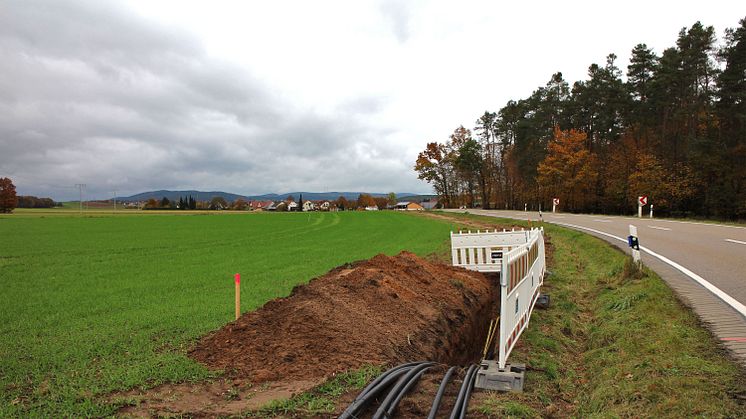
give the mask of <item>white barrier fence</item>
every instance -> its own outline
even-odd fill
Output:
[[[498,362],[500,368],[504,368],[508,357],[520,336],[528,325],[530,317],[539,294],[539,288],[543,283],[546,267],[543,228],[517,231],[484,231],[451,233],[452,265],[482,272],[500,272],[501,299],[498,350]]]
[[[526,244],[529,237],[529,231],[522,230],[502,231],[478,230],[474,232],[451,232],[452,265],[482,272],[500,272],[502,268],[502,260],[506,254],[514,248]]]

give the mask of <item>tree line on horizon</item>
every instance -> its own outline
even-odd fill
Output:
[[[215,196],[209,201],[198,201],[190,195],[186,197],[179,197],[179,201],[171,200],[164,196],[159,200],[151,198],[141,207],[145,210],[193,210],[197,209],[204,210],[245,210],[249,209],[249,202],[242,198],[238,198],[233,201],[228,201],[224,198],[220,196]],[[397,198],[395,193],[391,192],[386,197],[374,197],[370,194],[364,193],[359,194],[358,198],[349,200],[342,195],[335,200],[328,200],[332,206],[340,210],[352,210],[376,206],[381,209],[391,208],[397,204]],[[279,201],[287,203],[296,201],[292,195],[288,195],[285,200]],[[301,193],[297,206],[302,207],[303,203],[303,197]],[[284,209],[278,208],[279,211],[287,211],[287,205]]]
[[[746,218],[746,21],[744,17],[736,29],[726,29],[723,44],[718,46],[714,27],[697,23],[680,31],[675,45],[659,54],[642,42],[633,48],[624,81],[615,54],[609,54],[604,65],[590,64],[587,79],[569,84],[559,72],[552,75],[549,82],[524,99],[510,101],[497,112],[486,112],[477,119],[473,131],[460,125],[445,142],[429,142],[414,163],[418,177],[430,183],[445,207],[473,206],[518,209],[550,206],[552,198],[560,198],[562,210],[602,213],[629,213],[635,211],[638,196],[647,195],[659,214],[732,218]]]

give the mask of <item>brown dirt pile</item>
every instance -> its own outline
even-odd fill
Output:
[[[379,255],[369,260],[335,269],[305,285],[296,287],[289,297],[274,300],[203,338],[190,353],[193,358],[214,369],[224,369],[233,376],[247,379],[254,383],[282,380],[324,378],[341,371],[358,368],[366,364],[393,364],[416,360],[431,360],[451,364],[463,364],[478,357],[488,323],[499,295],[496,284],[482,274],[422,259],[411,253],[403,252],[393,257]]]

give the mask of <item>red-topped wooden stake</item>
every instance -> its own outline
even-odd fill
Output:
[[[237,273],[234,275],[235,285],[235,319],[237,320],[240,316],[240,275],[241,274]]]

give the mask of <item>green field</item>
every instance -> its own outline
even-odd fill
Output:
[[[0,372],[0,416],[99,416],[113,413],[116,408],[103,401],[112,392],[170,381],[200,380],[210,376],[210,372],[185,356],[186,350],[200,336],[233,320],[233,273],[242,272],[242,311],[253,310],[274,297],[285,296],[295,286],[346,262],[367,258],[379,253],[393,254],[405,249],[424,255],[444,248],[451,224],[394,212],[358,212],[295,214],[239,213],[214,215],[196,214],[191,215],[127,213],[114,216],[103,214],[52,216],[56,212],[28,210],[0,218]]]

